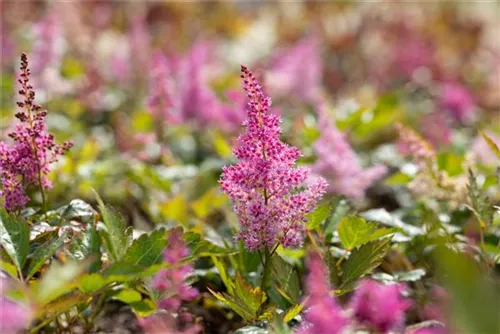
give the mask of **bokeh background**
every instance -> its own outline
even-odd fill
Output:
[[[392,211],[409,204],[410,193],[402,185],[411,179],[413,168],[403,160],[404,147],[397,146],[394,124],[405,123],[423,135],[440,154],[439,161],[451,176],[463,173],[463,164],[472,159],[488,170],[494,169],[492,153],[477,133],[481,129],[500,142],[500,12],[498,2],[325,2],[300,1],[271,3],[247,1],[206,2],[114,1],[1,1],[1,134],[3,140],[11,127],[17,99],[15,78],[21,52],[26,52],[30,60],[38,103],[49,110],[48,124],[59,142],[71,138],[76,146],[59,163],[52,176],[57,185],[50,193],[51,202],[62,203],[68,198],[93,199],[92,188],[124,212],[131,223],[144,228],[159,222],[178,221],[188,224],[193,221],[207,221],[213,226],[232,214],[227,198],[220,192],[217,181],[222,167],[232,161],[231,147],[242,129],[245,99],[239,81],[240,64],[246,64],[256,73],[283,119],[283,140],[299,147],[304,155],[299,163],[314,166],[333,183],[332,196],[347,196],[360,208],[382,207]],[[333,176],[319,166],[324,146],[330,151],[349,151],[347,160],[341,155],[333,163],[337,168]],[[340,180],[343,174],[351,177],[345,185]],[[352,176],[351,169],[368,172]],[[485,190],[495,194],[486,181]]]

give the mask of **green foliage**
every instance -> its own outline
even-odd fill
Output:
[[[142,234],[139,238],[135,239],[127,250],[122,260],[123,263],[147,267],[160,262],[163,251],[166,246],[166,233],[164,229],[159,229],[147,234],[148,233]]]
[[[116,211],[110,207],[105,205],[97,193],[95,193],[99,206],[103,220],[104,226],[98,226],[98,230],[97,230],[103,241],[103,244],[111,256],[112,260],[116,262],[122,259],[132,240],[132,227],[127,228],[123,217]]]
[[[355,280],[367,274],[380,265],[391,244],[390,239],[385,238],[380,240],[371,241],[352,251],[351,255],[349,257],[342,265],[342,283],[339,289],[342,290],[348,290],[352,289]]]
[[[468,193],[471,204],[471,208],[474,213],[479,221],[482,228],[483,228],[491,224],[493,219],[493,214],[494,212],[492,207],[488,200],[479,187],[475,176],[471,169],[469,171],[469,176]]]
[[[258,287],[255,288],[245,282],[241,276],[237,275],[235,280],[230,283],[233,285],[233,292],[232,294],[216,292],[209,288],[209,290],[215,298],[227,305],[232,310],[241,316],[245,321],[250,322],[258,320],[261,315],[261,307],[267,298],[265,292]]]
[[[56,251],[64,245],[64,240],[68,237],[64,232],[60,237],[53,240],[49,240],[37,248],[31,257],[30,264],[29,264],[26,278],[30,278],[39,270],[42,265],[54,255]]]
[[[12,262],[16,267],[21,276],[22,270],[28,254],[29,246],[29,231],[25,221],[14,216],[8,213],[2,208],[0,208],[0,244],[7,254]]]
[[[368,222],[363,218],[355,216],[347,216],[341,220],[337,229],[341,242],[346,249],[351,250],[357,247],[365,244],[371,241],[376,240],[395,233],[398,229],[394,228],[378,228],[377,224],[372,222]]]

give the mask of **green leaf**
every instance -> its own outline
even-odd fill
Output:
[[[101,242],[98,233],[93,225],[90,224],[85,227],[85,229],[82,233],[75,236],[70,243],[69,248],[67,253],[68,257],[73,259],[77,261],[82,261],[91,258],[93,259],[92,263],[89,266],[89,272],[95,272],[99,270],[101,263]]]
[[[311,230],[317,230],[321,225],[328,217],[330,214],[332,209],[330,203],[324,203],[319,205],[318,205],[314,211],[308,215],[309,220],[308,220],[307,224],[307,228]]]
[[[129,304],[138,302],[142,300],[142,294],[137,291],[133,289],[122,289],[115,295],[112,297],[123,302],[124,303]]]
[[[480,132],[481,135],[486,142],[490,148],[495,154],[497,157],[498,158],[500,159],[500,149],[492,139],[483,132]]]
[[[234,250],[218,246],[211,242],[207,240],[201,238],[200,234],[193,232],[185,232],[183,237],[191,251],[191,255],[194,257],[212,256],[216,256],[227,255],[236,253],[236,251]]]
[[[53,262],[49,269],[45,274],[40,282],[35,285],[35,296],[39,304],[45,304],[72,290],[76,287],[76,279],[86,270],[86,266],[81,263],[71,261],[63,265],[62,265],[57,262]]]
[[[469,172],[469,176],[468,193],[471,204],[471,208],[480,223],[482,228],[484,228],[492,223],[493,219],[494,211],[492,205],[489,203],[487,198],[479,187],[475,176],[471,169]]]
[[[351,250],[370,241],[379,239],[386,236],[397,232],[397,229],[393,228],[383,228],[377,229],[377,223],[371,222],[367,222],[364,218],[356,216],[347,216],[342,219],[337,229],[341,241],[346,249]]]
[[[229,276],[226,270],[226,267],[222,260],[218,260],[216,256],[211,256],[212,261],[216,267],[219,273],[219,275],[226,288],[230,295],[234,293],[234,285]]]
[[[333,203],[330,217],[328,218],[324,228],[325,234],[330,237],[326,240],[330,240],[333,233],[336,229],[341,219],[349,213],[351,209],[348,203],[345,199],[339,197]]]
[[[62,235],[54,240],[49,240],[45,242],[45,243],[38,247],[31,257],[31,260],[28,268],[27,277],[28,278],[32,277],[48,259],[50,259],[56,252],[56,251],[64,245],[64,239],[66,238],[66,234],[64,232]]]
[[[296,316],[300,314],[300,313],[303,309],[304,305],[302,304],[296,304],[287,310],[283,320],[287,323],[294,319]]]
[[[350,284],[354,282],[357,279],[370,272],[381,264],[385,255],[390,247],[391,243],[390,239],[382,239],[380,240],[372,241],[354,250],[346,261],[342,265],[342,284],[340,289],[346,289],[350,288]]]
[[[152,314],[156,311],[156,306],[154,302],[150,299],[143,299],[141,301],[129,304],[132,308],[135,313],[140,317],[146,317]]]
[[[13,278],[17,278],[17,270],[16,266],[8,262],[1,260],[0,261],[0,268],[8,274]]]
[[[299,278],[297,272],[294,267],[289,264],[283,260],[278,254],[272,257],[271,269],[272,271],[272,279],[273,287],[289,302],[293,305],[299,303],[300,299],[300,289]]]
[[[401,185],[407,185],[412,179],[413,178],[409,175],[400,172],[392,175],[386,179],[385,179],[384,183],[388,185],[394,185],[392,186]]]
[[[9,214],[2,208],[0,208],[0,244],[9,256],[21,274],[29,249],[29,231],[24,221]]]
[[[132,227],[127,228],[123,217],[116,211],[110,207],[105,205],[99,196],[95,191],[96,198],[98,202],[102,217],[102,219],[106,229],[100,228],[98,226],[98,231],[103,239],[105,247],[109,253],[113,261],[117,262],[122,259],[132,240]]]
[[[125,263],[143,266],[147,267],[159,263],[164,249],[166,245],[166,234],[164,229],[159,229],[152,232],[148,235],[147,233],[143,234],[138,238],[134,240],[128,249],[122,261]]]
[[[238,314],[245,320],[249,322],[257,320],[259,317],[259,311],[267,298],[265,293],[258,287],[254,288],[243,280],[243,278],[238,274],[235,281],[233,282],[234,286],[234,293],[230,295],[226,293],[222,293],[216,292],[208,288],[214,297],[225,304]]]
[[[68,205],[58,208],[56,211],[57,216],[64,220],[74,220],[90,224],[94,222],[95,217],[97,216],[97,212],[93,209],[91,205],[80,199],[73,199]]]

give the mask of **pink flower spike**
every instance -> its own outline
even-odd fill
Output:
[[[330,294],[331,287],[329,283],[327,271],[319,254],[313,253],[310,257],[308,268],[309,273],[305,282],[308,294],[307,306],[308,308],[305,313],[305,323],[300,326],[295,334],[338,334],[342,332],[349,322],[347,317],[340,306]]]
[[[348,142],[344,134],[337,129],[326,108],[326,104],[321,97],[316,100],[319,117],[319,128],[321,135],[314,145],[314,148],[317,155],[317,160],[312,167],[313,174],[325,177],[329,182],[328,192],[340,194],[353,198],[359,198],[363,197],[366,190],[376,181],[382,178],[387,172],[387,167],[383,165],[376,165],[363,170],[359,163],[357,155]]]
[[[353,310],[355,316],[359,322],[367,325],[381,333],[387,333],[393,331],[399,332],[404,328],[405,320],[405,313],[412,305],[411,301],[403,298],[402,294],[405,289],[405,285],[397,284],[385,285],[372,280],[365,279],[361,282],[350,301],[350,306]]]
[[[271,99],[264,94],[261,86],[253,75],[245,66],[241,67],[243,86],[249,100],[246,107],[247,117],[243,124],[246,128],[246,133],[240,135],[234,153],[239,161],[236,165],[224,166],[220,181],[222,190],[230,197],[239,220],[240,228],[237,238],[243,241],[247,249],[254,251],[264,248],[271,248],[278,244],[288,247],[298,247],[303,242],[305,215],[313,210],[316,204],[322,198],[327,184],[321,177],[312,185],[305,184],[310,172],[307,168],[293,166],[300,154],[297,148],[287,145],[280,141],[280,117],[270,112]]]
[[[0,194],[4,199],[5,208],[10,211],[23,208],[29,200],[25,191],[29,187],[51,188],[51,184],[46,176],[50,171],[50,165],[57,161],[58,157],[67,151],[73,146],[72,142],[65,142],[61,145],[57,145],[52,134],[48,133],[45,121],[47,111],[34,103],[35,92],[30,82],[30,71],[26,54],[21,55],[21,73],[18,82],[22,85],[19,94],[23,97],[23,101],[17,103],[22,110],[15,115],[19,122],[14,131],[8,135],[13,141],[13,145],[8,145],[4,142],[0,142],[0,174],[2,190]]]
[[[160,307],[173,312],[177,311],[183,301],[190,301],[198,297],[199,293],[198,290],[190,286],[185,280],[193,271],[192,265],[188,264],[183,264],[180,262],[189,256],[189,251],[182,238],[182,233],[178,230],[173,230],[168,239],[168,246],[164,253],[164,259],[170,268],[159,271],[153,279],[152,284],[153,288],[160,292],[164,293],[167,297],[159,301]]]

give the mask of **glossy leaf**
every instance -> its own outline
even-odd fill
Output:
[[[342,219],[337,229],[341,242],[346,249],[351,250],[370,241],[379,239],[388,235],[395,233],[398,230],[394,228],[378,228],[377,224],[372,222],[368,222],[363,218],[355,216],[349,216]]]
[[[13,216],[8,213],[2,208],[0,208],[0,244],[6,252],[19,271],[21,272],[27,257],[29,246],[29,230],[24,221]]]

